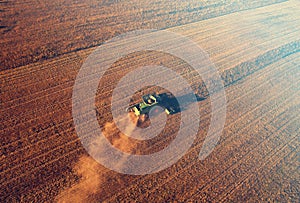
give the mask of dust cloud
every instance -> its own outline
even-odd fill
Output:
[[[100,168],[98,163],[92,158],[88,156],[84,155],[79,160],[73,169],[76,174],[81,177],[78,183],[74,185],[70,188],[68,188],[63,191],[57,196],[56,201],[60,203],[77,202],[85,202],[88,197],[93,194],[96,194],[98,189],[101,185],[104,179],[98,170]]]
[[[73,169],[74,173],[80,177],[80,181],[71,187],[64,190],[56,197],[56,201],[60,203],[77,202],[86,202],[91,195],[97,194],[101,192],[101,185],[107,181],[106,172],[100,164],[90,156],[82,155],[84,156],[80,157]],[[139,121],[139,119],[133,114],[129,114],[128,117],[117,119],[118,125],[123,127],[125,135],[119,130],[114,122],[108,122],[103,126],[102,132],[111,143],[115,147],[122,151],[129,153],[137,152],[136,151],[137,144],[131,140],[127,135],[129,135],[133,132]],[[105,139],[103,135],[99,136],[93,140],[94,145],[90,148],[90,154],[97,153],[102,150],[97,147],[97,142],[101,142],[102,139]],[[128,156],[123,156],[123,159],[119,161],[117,167],[121,169]],[[131,122],[135,125],[130,125]]]

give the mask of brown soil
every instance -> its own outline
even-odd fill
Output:
[[[72,3],[60,0],[39,3],[27,1],[0,1],[0,46],[1,50],[0,99],[1,108],[0,119],[1,148],[0,155],[0,202],[47,202],[51,201],[68,202],[135,201],[139,202],[202,201],[225,202],[240,201],[300,202],[299,176],[299,135],[300,47],[299,3],[295,1],[273,4],[277,1],[262,1],[219,3],[212,1],[201,3],[188,3],[184,1],[153,1],[146,3],[138,1],[102,1],[76,1]],[[189,37],[202,47],[210,56],[220,73],[225,86],[227,101],[227,116],[224,131],[219,143],[209,157],[202,161],[197,159],[210,123],[211,113],[210,98],[200,77],[194,74],[189,65],[174,57],[156,52],[141,53],[119,60],[100,81],[96,99],[96,108],[99,124],[112,144],[123,151],[139,154],[146,154],[161,150],[175,138],[180,118],[180,113],[169,116],[166,127],[160,135],[146,142],[129,139],[116,129],[109,110],[112,90],[119,79],[131,70],[144,65],[157,64],[169,67],[183,74],[195,92],[204,99],[198,102],[201,120],[197,137],[187,154],[174,165],[158,173],[141,176],[122,175],[107,169],[96,162],[87,154],[76,134],[72,118],[72,90],[76,76],[83,62],[94,49],[92,47],[100,44],[105,40],[129,30],[153,27],[172,31]],[[132,97],[132,103],[136,102],[144,93],[162,90],[155,87],[142,90]],[[125,122],[137,122],[135,117]]]

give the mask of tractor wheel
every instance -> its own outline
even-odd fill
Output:
[[[143,114],[139,116],[139,122],[143,123],[144,122],[148,119],[148,115],[147,114]]]

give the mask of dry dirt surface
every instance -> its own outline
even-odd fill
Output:
[[[300,2],[295,0],[289,1],[272,0],[254,1],[158,1],[109,1],[84,0],[70,1],[57,0],[49,1],[0,1],[0,133],[1,137],[0,164],[0,202],[199,202],[259,202],[300,202],[300,146],[300,22]],[[222,135],[213,152],[204,160],[199,160],[198,156],[210,123],[211,115],[211,101],[202,79],[183,61],[173,56],[158,52],[140,52],[124,57],[113,64],[100,81],[95,102],[95,114],[106,138],[117,148],[127,153],[148,154],[162,150],[175,138],[181,117],[180,113],[168,116],[166,127],[159,136],[144,142],[129,138],[117,129],[110,112],[112,91],[120,78],[138,67],[151,64],[169,67],[184,76],[201,100],[197,101],[201,118],[197,136],[191,148],[176,164],[157,173],[137,176],[121,174],[108,169],[96,162],[85,150],[76,133],[72,115],[72,93],[75,80],[80,68],[89,55],[106,40],[128,31],[148,28],[165,29],[188,37],[205,50],[219,72],[225,87],[227,102],[226,121]],[[165,91],[156,87],[142,89],[131,98],[134,104],[144,93]],[[121,118],[120,123],[125,126],[130,122],[139,123],[133,115],[129,120]],[[156,77],[165,77],[162,71]],[[141,76],[141,80],[147,80],[147,76]]]

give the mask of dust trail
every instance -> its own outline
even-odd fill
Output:
[[[80,178],[79,182],[71,187],[64,190],[56,197],[56,201],[61,203],[76,202],[86,202],[89,196],[99,193],[101,190],[100,188],[102,184],[106,182],[108,177],[105,176],[106,171],[104,171],[100,164],[91,157],[84,155],[79,160],[74,167],[74,171]],[[117,148],[122,151],[129,152],[134,152],[137,146],[135,143],[131,142],[128,136],[133,132],[138,122],[138,118],[130,114],[128,117],[117,119],[118,125],[125,126],[125,134],[119,131],[115,123],[113,122],[108,122],[104,125],[103,129],[103,133],[110,142]],[[119,162],[117,167],[121,168],[128,157],[126,156]],[[95,147],[91,148],[91,152],[100,153],[98,152],[104,153],[106,152],[101,152],[101,149]],[[94,143],[100,142],[104,137],[100,136],[94,139]],[[131,121],[135,125],[129,125]]]
[[[97,190],[101,185],[101,184],[104,179],[100,173],[98,172],[99,166],[99,165],[93,158],[83,155],[85,156],[80,157],[80,158],[78,162],[73,169],[75,173],[79,175],[80,179],[78,183],[60,193],[56,198],[56,201],[61,203],[76,202],[85,202],[88,197],[93,194],[97,194]]]
[[[125,162],[130,154],[138,153],[138,142],[136,142],[132,139],[128,138],[133,132],[138,124],[139,120],[135,115],[130,113],[128,116],[123,117],[116,119],[115,119],[118,125],[121,129],[124,129],[124,132],[121,132],[117,126],[116,123],[112,122],[108,122],[104,125],[102,133],[110,142],[113,146],[123,152],[127,153],[129,155],[124,155],[121,160],[119,160],[118,164],[115,166],[121,170]],[[101,149],[99,149],[99,144],[105,139],[104,136],[99,136],[93,140],[93,145],[90,146],[89,151],[90,154],[95,157],[102,153],[106,153],[105,151],[101,151]]]
[[[133,152],[133,148],[137,146],[133,143],[135,142],[131,142],[128,136],[130,136],[135,129],[137,125],[138,121],[138,118],[133,114],[128,114],[128,116],[123,118],[116,119],[118,124],[119,127],[120,125],[120,128],[125,129],[123,133],[119,131],[115,123],[113,122],[107,122],[104,126],[103,133],[111,142],[113,146],[114,146],[122,151],[131,152]],[[133,123],[134,125],[131,124]]]

